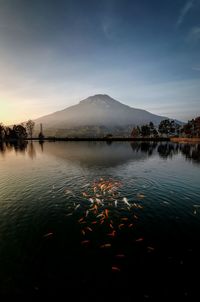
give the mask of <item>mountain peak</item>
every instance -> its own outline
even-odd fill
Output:
[[[80,100],[80,104],[99,104],[97,105],[101,104],[110,105],[114,103],[120,103],[109,96],[110,95],[104,94],[97,94],[92,96],[91,96],[81,101]]]

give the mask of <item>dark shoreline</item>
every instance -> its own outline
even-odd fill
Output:
[[[37,138],[33,137],[35,138],[27,138],[23,140],[19,139],[12,139],[0,140],[0,143],[13,143],[17,142],[22,143],[26,141],[36,141],[43,142],[48,141],[52,142],[61,141],[104,141],[108,142],[119,141],[144,142],[148,141],[151,142],[160,142],[164,141],[168,142],[170,141],[176,143],[198,143],[200,142],[200,138],[179,138],[181,137],[175,138],[176,137],[166,138],[162,137],[156,138],[151,138],[145,137],[137,138],[125,137],[127,138],[121,137],[116,137],[108,138],[104,137],[100,138],[82,137],[71,137],[67,138],[49,137],[41,139]]]
[[[104,141],[108,142],[117,141],[158,141],[156,142],[163,141],[170,141],[170,138],[119,138],[115,137],[111,138],[55,138],[57,137],[53,138],[53,137],[51,138],[45,138],[41,140],[37,138],[32,138],[32,140],[37,141]],[[31,140],[29,137],[27,140]]]

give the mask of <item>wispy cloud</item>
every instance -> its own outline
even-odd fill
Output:
[[[188,0],[182,8],[179,15],[177,22],[177,26],[180,26],[183,22],[185,17],[192,8],[194,4],[194,0],[189,0],[189,2]]]
[[[200,41],[200,26],[196,26],[192,28],[189,32],[187,36],[187,41],[190,42],[196,43],[196,42]]]
[[[192,68],[192,70],[197,71],[199,71],[200,73],[200,66],[196,66]]]

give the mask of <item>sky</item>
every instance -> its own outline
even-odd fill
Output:
[[[200,115],[200,0],[95,0],[0,0],[0,122],[7,124],[16,123],[39,117],[75,104],[86,97],[96,94],[106,94],[130,106],[147,110],[153,113],[185,121]]]

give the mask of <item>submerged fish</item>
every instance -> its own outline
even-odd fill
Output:
[[[53,235],[53,232],[50,232],[46,234],[42,237],[48,238],[46,237],[49,237]]]
[[[115,272],[120,272],[121,271],[120,268],[116,267],[117,266],[112,266],[112,271]]]
[[[146,196],[144,194],[138,193],[137,196],[139,198],[144,198]]]
[[[74,210],[77,210],[80,206],[80,204],[78,204],[75,208]]]
[[[125,258],[125,255],[123,254],[118,254],[114,257],[119,258]]]
[[[99,247],[101,248],[110,248],[111,246],[111,244],[104,244]]]
[[[136,239],[135,241],[137,242],[141,242],[145,239],[141,237],[141,238]]]
[[[81,187],[84,188],[90,186],[90,183],[88,183],[84,185]]]
[[[123,197],[123,202],[130,207],[131,206],[130,203],[129,203],[127,198],[125,197]]]

